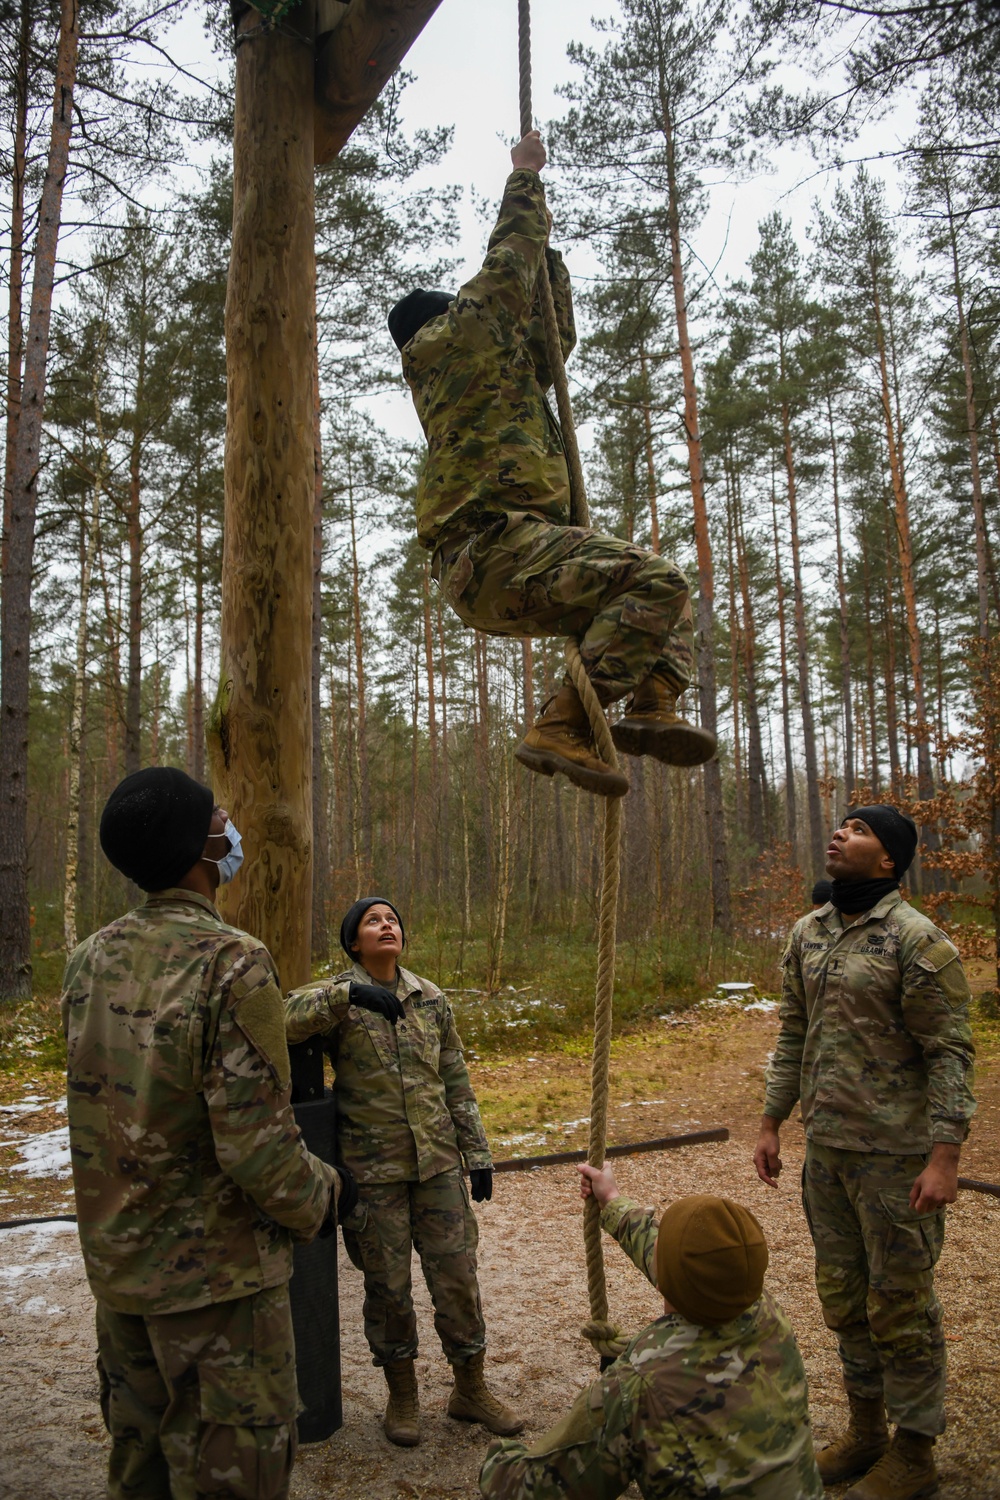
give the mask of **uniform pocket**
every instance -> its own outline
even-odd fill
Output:
[[[872,1271],[919,1272],[933,1268],[940,1254],[943,1237],[944,1211],[940,1210],[919,1214],[909,1205],[909,1194],[881,1191],[878,1196],[884,1222],[880,1247],[880,1263],[872,1265]]]

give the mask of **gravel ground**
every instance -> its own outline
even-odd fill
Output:
[[[92,1307],[72,1226],[0,1232],[0,1495],[15,1500],[97,1500],[102,1494],[106,1444],[97,1409]],[[492,1203],[481,1206],[481,1281],[489,1338],[488,1372],[500,1395],[524,1414],[533,1432],[548,1426],[594,1372],[594,1359],[577,1334],[587,1312],[579,1201],[572,1167],[498,1176]],[[422,1351],[418,1361],[423,1413],[423,1443],[415,1450],[393,1449],[382,1436],[383,1377],[372,1368],[362,1334],[360,1277],[341,1255],[342,1342],[345,1425],[328,1442],[303,1448],[292,1485],[293,1500],[394,1500],[398,1497],[471,1497],[488,1437],[480,1429],[453,1422],[444,1413],[450,1377],[434,1335],[426,1289],[416,1276]],[[1000,1500],[1000,1292],[995,1255],[1000,1233],[1000,1200],[966,1192],[952,1211],[939,1276],[950,1358],[949,1429],[938,1446],[942,1500]],[[749,1163],[749,1126],[728,1143],[622,1160],[615,1165],[622,1190],[658,1210],[670,1199],[690,1191],[716,1191],[745,1202],[763,1220],[771,1247],[769,1285],[793,1318],[809,1375],[815,1436],[820,1445],[836,1434],[844,1408],[834,1344],[821,1322],[812,1282],[810,1246],[794,1186],[802,1160],[797,1128],[788,1128],[784,1151],[786,1187],[773,1193],[757,1183]],[[606,1245],[611,1314],[631,1332],[657,1314],[657,1296],[611,1242]]]

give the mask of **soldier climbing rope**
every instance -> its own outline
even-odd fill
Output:
[[[604,1165],[606,1147],[618,897],[620,881],[622,806],[620,797],[604,798],[604,825],[592,1068],[588,1163],[599,1168]],[[541,258],[539,285],[549,367],[552,376],[570,480],[572,525],[590,526],[589,508],[546,257]],[[604,1361],[618,1356],[626,1345],[609,1314],[600,1225],[600,1208],[592,1195],[585,1202],[584,1226],[590,1318],[581,1331]],[[600,759],[615,771],[621,770],[607,719],[584,665],[576,639],[568,639],[565,646],[568,671],[588,714]],[[522,138],[532,130],[530,22],[530,0],[518,0],[519,45],[518,49],[520,130]]]

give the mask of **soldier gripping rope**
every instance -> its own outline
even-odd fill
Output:
[[[392,308],[388,321],[429,447],[417,494],[417,537],[433,554],[433,571],[449,603],[466,625],[497,635],[579,637],[582,659],[603,706],[631,694],[624,717],[611,728],[618,749],[679,765],[698,765],[715,753],[715,737],[677,716],[676,701],[689,684],[693,658],[693,631],[687,581],[675,564],[640,546],[573,524],[570,480],[560,430],[544,393],[551,383],[537,289],[539,271],[546,256],[562,346],[567,354],[576,342],[569,279],[562,257],[547,245],[550,224],[539,174],[547,156],[537,132],[529,132],[515,148],[500,212],[482,269],[455,294],[415,289]],[[611,797],[627,792],[628,781],[595,754],[589,718],[568,677],[515,752],[523,765],[547,775],[562,773],[587,790]]]
[[[664,1313],[631,1340],[623,1354],[579,1397],[565,1417],[531,1445],[509,1441],[491,1445],[479,1478],[486,1500],[612,1500],[635,1481],[646,1500],[698,1500],[710,1494],[766,1500],[819,1500],[823,1492],[813,1453],[804,1368],[790,1323],[762,1286],[768,1251],[760,1225],[745,1208],[722,1198],[702,1194],[677,1200],[666,1209],[657,1228],[650,1214],[619,1193],[612,1170],[581,1166],[581,1191],[601,1204],[601,1224],[664,1297]]]
[[[463,1162],[469,1171],[474,1201],[488,1200],[492,1193],[492,1160],[450,1005],[437,987],[398,965],[405,938],[402,920],[391,902],[373,896],[356,901],[342,921],[340,942],[353,966],[338,976],[295,990],[285,999],[288,1042],[321,1036],[335,1068],[338,1150],[358,1181],[358,1205],[343,1220],[344,1243],[351,1261],[364,1274],[364,1327],[375,1365],[383,1369],[389,1391],[383,1426],[389,1440],[403,1447],[419,1443],[419,1400],[415,1369],[418,1338],[411,1292],[411,1253],[415,1246],[433,1299],[435,1327],[455,1378],[447,1413],[457,1419],[479,1422],[496,1434],[514,1434],[524,1424],[491,1393],[484,1380],[485,1334],[477,1277],[478,1228],[462,1173]]]
[[[933,1273],[943,1244],[945,1207],[957,1197],[958,1160],[976,1104],[971,1089],[974,1048],[968,1020],[969,988],[957,949],[939,929],[902,899],[898,886],[915,854],[918,834],[914,822],[887,805],[852,810],[832,837],[826,868],[833,882],[830,901],[795,924],[784,956],[780,1034],[768,1074],[763,1120],[753,1162],[761,1179],[774,1188],[781,1170],[779,1128],[799,1099],[807,1140],[802,1197],[816,1253],[816,1282],[825,1321],[837,1336],[851,1418],[845,1436],[818,1454],[820,1471],[828,1485],[861,1476],[844,1500],[911,1500],[937,1492],[934,1440],[944,1430],[945,1347]],[[897,1426],[890,1442],[885,1415]]]
[[[291,1244],[334,1229],[338,1198],[347,1210],[356,1196],[349,1176],[306,1151],[290,1106],[290,1071],[280,992],[270,954],[255,938],[222,922],[214,904],[215,891],[235,874],[243,858],[239,835],[208,789],[176,769],[150,768],[127,777],[109,797],[100,824],[101,845],[111,864],[150,893],[146,902],[85,940],[68,959],[62,1003],[68,1050],[68,1120],[79,1233],[87,1275],[95,1296],[101,1407],[112,1440],[107,1493],[111,1500],[192,1500],[199,1495],[285,1500],[295,1453],[298,1400],[288,1283],[292,1269]]]

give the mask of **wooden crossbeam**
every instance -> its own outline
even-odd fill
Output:
[[[398,66],[442,0],[351,0],[346,6],[335,0],[319,0],[315,88],[314,160],[317,165],[327,164],[337,155]]]

